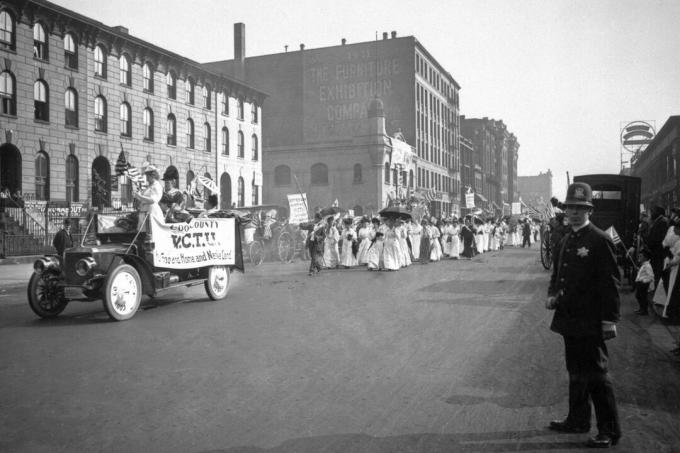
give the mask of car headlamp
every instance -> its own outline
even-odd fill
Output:
[[[75,271],[79,276],[83,277],[89,274],[95,266],[96,264],[95,260],[91,257],[87,257],[79,260],[75,265]]]
[[[38,273],[42,273],[46,271],[60,268],[60,261],[55,257],[47,256],[39,259],[35,261],[33,266],[34,272]]]

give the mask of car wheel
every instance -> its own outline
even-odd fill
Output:
[[[229,289],[230,277],[229,268],[226,266],[210,266],[208,273],[208,277],[204,284],[207,295],[209,296],[211,300],[219,300],[226,297]]]
[[[57,316],[64,310],[68,303],[65,297],[63,288],[59,286],[60,278],[56,274],[46,273],[41,274],[33,273],[28,283],[27,293],[29,304],[34,313],[40,317],[45,318],[53,318]]]
[[[138,272],[133,266],[126,264],[122,264],[116,268],[109,276],[104,289],[103,300],[103,305],[110,318],[117,321],[122,321],[132,318],[138,309],[140,305],[142,293],[141,281]]]

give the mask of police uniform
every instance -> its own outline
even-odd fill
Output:
[[[589,399],[595,408],[599,438],[609,437],[609,445],[597,444],[597,438],[589,440],[589,446],[608,446],[617,442],[621,434],[612,383],[608,373],[608,354],[603,335],[603,322],[614,323],[619,320],[619,294],[616,286],[620,277],[613,244],[609,236],[590,222],[575,231],[571,228],[560,242],[554,260],[548,295],[557,297],[555,312],[550,328],[564,337],[566,366],[569,375],[569,414],[564,422],[551,422],[550,427],[558,431],[569,432],[587,432],[590,427],[591,409]],[[569,188],[565,204],[592,207],[592,192],[589,185],[582,183],[574,183]]]

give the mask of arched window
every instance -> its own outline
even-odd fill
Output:
[[[389,184],[390,182],[390,166],[388,162],[387,161],[384,165],[384,182],[385,184]]]
[[[253,161],[257,161],[259,157],[258,146],[258,138],[256,134],[253,134],[251,138],[252,146],[252,159]]]
[[[34,41],[33,48],[34,58],[42,60],[48,60],[48,45],[47,36],[44,28],[42,24],[36,23],[33,27],[33,37]]]
[[[229,115],[229,97],[226,91],[225,90],[222,94],[221,99],[221,113],[224,115]]]
[[[120,125],[121,135],[127,137],[131,136],[131,123],[130,119],[131,115],[131,108],[129,104],[124,101],[120,106]]]
[[[97,96],[95,99],[95,131],[103,132],[107,132],[107,110],[106,101],[103,96]]]
[[[146,107],[143,112],[143,116],[144,138],[145,140],[154,141],[154,117],[152,109]]]
[[[143,67],[143,90],[150,93],[154,93],[154,72],[150,64],[151,63],[146,62]]]
[[[65,108],[65,126],[78,127],[78,96],[76,90],[72,88],[68,88],[65,92],[64,100]]]
[[[251,119],[252,123],[257,124],[258,122],[258,107],[256,103],[254,102],[252,103],[251,104]]]
[[[328,169],[326,165],[322,163],[316,163],[311,168],[311,184],[316,185],[328,185]]]
[[[245,205],[244,202],[245,197],[244,190],[245,190],[244,185],[244,181],[243,177],[239,177],[237,183],[237,189],[238,197],[237,204],[238,202],[238,207],[242,207]]]
[[[397,169],[396,168],[392,170],[392,182],[395,186],[398,185],[399,181],[399,174]]]
[[[130,61],[127,55],[124,54],[119,57],[120,79],[120,83],[124,85],[131,86],[131,70]]]
[[[172,146],[176,146],[176,120],[174,114],[169,114],[167,118],[166,124],[167,138],[167,144]]]
[[[409,187],[414,187],[414,174],[413,170],[410,170],[409,173]]]
[[[283,165],[275,167],[274,174],[274,182],[275,186],[286,186],[291,185],[291,171],[289,166]]]
[[[171,99],[176,99],[176,78],[173,72],[172,71],[168,71],[166,75],[167,97]]]
[[[353,182],[354,184],[358,184],[362,183],[362,168],[361,164],[355,164],[353,168]]]
[[[186,144],[187,148],[193,149],[194,147],[194,139],[195,135],[194,130],[194,123],[192,119],[188,118],[186,122]]]
[[[13,17],[6,11],[0,11],[0,47],[6,49],[15,50],[15,23]]]
[[[203,131],[204,137],[204,149],[207,153],[211,151],[211,129],[210,124],[206,122],[207,123],[204,123]]]
[[[185,102],[192,105],[194,104],[194,84],[191,78],[187,77],[185,81]]]
[[[13,74],[8,71],[3,71],[0,75],[0,113],[7,115],[16,115],[16,97],[15,80]]]
[[[256,184],[254,179],[253,178],[251,190],[252,196],[251,205],[256,206],[259,204],[259,188]]]
[[[230,148],[229,143],[229,132],[227,127],[223,127],[222,130],[222,154],[228,157]]]
[[[203,107],[207,109],[211,109],[211,90],[210,86],[206,84],[202,87]]]
[[[42,151],[37,154],[35,161],[35,195],[37,200],[49,200],[49,160],[47,154]]]
[[[238,103],[237,108],[238,108],[237,115],[237,119],[242,120],[244,119],[244,102],[242,99],[238,99]]]
[[[69,33],[64,35],[63,43],[64,45],[65,65],[67,68],[76,70],[78,67],[78,58],[76,42],[71,34]]]
[[[44,121],[49,121],[49,96],[48,87],[46,82],[42,80],[37,80],[34,84],[34,119]]]
[[[106,78],[107,70],[107,53],[101,45],[96,45],[94,52],[94,74],[99,77]]]
[[[79,201],[79,174],[78,159],[73,155],[68,155],[66,159],[65,171],[66,195],[66,200],[70,202],[75,202]]]
[[[244,135],[242,131],[238,131],[237,138],[237,157],[242,158],[244,158]]]

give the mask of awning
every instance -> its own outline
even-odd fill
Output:
[[[475,196],[479,198],[482,202],[488,202],[488,200],[482,195],[478,193],[475,193]]]

